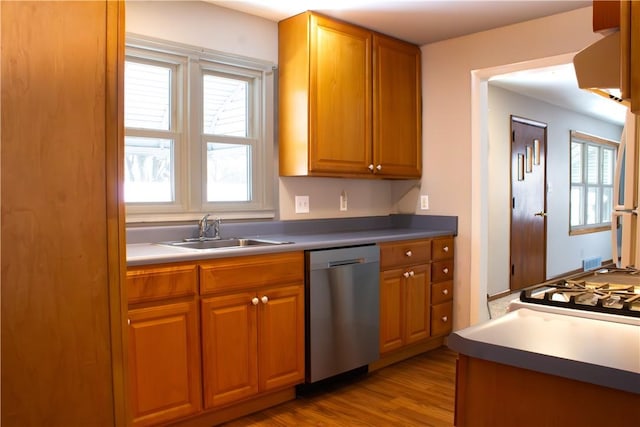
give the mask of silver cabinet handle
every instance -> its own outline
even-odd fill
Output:
[[[448,268],[444,267],[446,268],[442,268],[444,269],[442,270],[444,274],[448,274],[449,272]]]
[[[409,274],[410,273],[407,272],[403,273],[403,276],[406,278],[410,277],[409,276]]]
[[[268,302],[269,301],[267,296],[262,296],[261,300],[263,304],[267,304]]]
[[[403,276],[406,278],[413,277],[415,275],[414,271],[411,271],[403,273]]]
[[[445,246],[443,249],[444,252],[448,252],[449,250],[448,246]]]
[[[412,256],[412,252],[413,251],[409,250],[405,252],[405,254],[407,257],[411,257]]]
[[[442,291],[443,295],[448,295],[448,289],[443,289]]]
[[[448,317],[447,316],[443,316],[442,319],[442,320],[445,324],[448,320]]]
[[[128,317],[127,321],[128,325],[131,325],[131,321]]]
[[[410,271],[409,274],[412,278],[413,277],[415,273],[413,272],[415,271]]]
[[[369,170],[372,171],[374,170],[374,165],[372,164],[371,163],[368,167]]]
[[[254,297],[251,301],[252,305],[257,305],[259,303],[259,299],[256,297]]]
[[[376,167],[376,168],[379,172],[382,168],[382,167],[379,163]]]

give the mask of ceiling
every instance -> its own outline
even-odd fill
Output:
[[[210,3],[258,16],[274,21],[278,21],[306,10],[313,10],[405,40],[422,45],[581,8],[591,6],[592,1],[564,0],[531,1],[527,0],[502,0],[496,1],[474,0],[425,1],[413,0],[252,0],[245,1],[218,0],[205,0]],[[491,79],[490,83],[521,94],[617,124],[624,123],[624,107],[578,88],[572,64],[541,69],[524,71]]]

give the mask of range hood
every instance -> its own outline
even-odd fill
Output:
[[[608,35],[584,49],[575,55],[573,62],[579,88],[589,90],[597,94],[607,98],[629,106],[629,103],[621,98],[620,90],[621,86],[620,63],[620,32],[617,31]]]

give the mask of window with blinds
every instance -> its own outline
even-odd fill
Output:
[[[618,144],[614,141],[575,131],[571,131],[570,158],[570,234],[579,234],[600,231],[609,228],[613,206],[613,189],[614,171]]]
[[[269,107],[273,106],[273,65],[250,59],[231,56],[197,47],[184,46],[162,41],[129,37],[127,44],[125,67],[125,197],[128,221],[177,220],[195,217],[205,212],[228,218],[273,217],[273,124],[267,120]]]

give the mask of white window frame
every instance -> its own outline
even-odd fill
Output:
[[[605,231],[610,229],[611,221],[611,216],[609,212],[608,220],[603,221],[603,213],[599,211],[600,221],[592,224],[586,224],[586,212],[588,204],[586,195],[589,188],[597,188],[599,196],[598,206],[603,206],[603,189],[610,189],[612,197],[611,204],[613,206],[615,196],[613,193],[613,179],[614,171],[611,171],[612,176],[612,180],[611,184],[603,184],[601,175],[603,158],[601,149],[605,148],[613,150],[613,155],[614,169],[619,142],[573,130],[570,131],[569,158],[570,156],[569,181],[570,188],[569,195],[569,235],[577,235]],[[586,153],[589,146],[598,148],[598,159],[597,163],[598,173],[598,180],[597,184],[587,183]],[[582,144],[581,159],[581,183],[576,183],[572,182],[571,172],[573,163],[572,148],[574,143]],[[578,225],[571,225],[571,218],[573,206],[572,201],[572,190],[575,188],[582,188],[581,205],[582,219],[583,223]]]
[[[126,57],[145,62],[173,64],[176,84],[175,103],[172,107],[172,125],[171,134],[174,139],[174,178],[175,201],[168,203],[126,203],[127,223],[171,221],[189,221],[199,218],[206,212],[224,219],[242,219],[273,218],[275,214],[274,203],[275,185],[274,138],[273,133],[274,111],[274,75],[275,65],[270,62],[233,55],[202,48],[127,33]],[[253,132],[246,138],[204,134],[202,109],[203,105],[202,80],[205,73],[218,74],[246,79],[251,83],[249,127]],[[207,202],[206,189],[206,142],[251,143],[251,200],[246,202]],[[125,128],[125,136],[136,136],[161,137],[159,132],[154,130]]]

